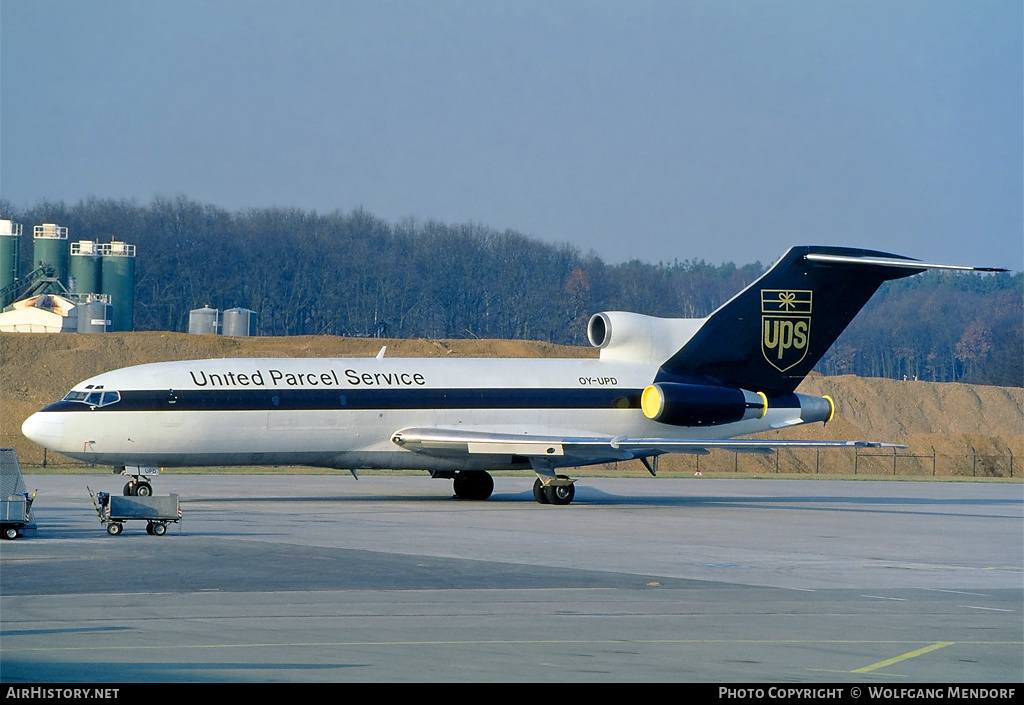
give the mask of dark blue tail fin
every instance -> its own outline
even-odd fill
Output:
[[[924,264],[916,260],[877,251],[834,247],[802,246],[792,248],[765,274],[713,313],[688,343],[662,365],[660,378],[700,378],[772,395],[792,392],[819,360],[884,281],[905,277],[933,268],[975,271],[999,271],[966,267]]]

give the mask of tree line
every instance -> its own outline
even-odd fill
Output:
[[[547,244],[511,230],[500,231],[478,224],[449,224],[408,219],[392,225],[361,209],[323,214],[296,209],[270,208],[233,212],[183,198],[157,198],[146,206],[127,200],[91,199],[74,204],[42,202],[21,211],[0,200],[0,214],[26,225],[22,253],[31,253],[31,225],[50,222],[69,227],[70,240],[124,241],[137,245],[135,329],[187,331],[189,311],[207,305],[222,309],[239,306],[257,311],[260,335],[329,335],[395,337],[532,339],[572,345],[586,345],[586,324],[591,314],[604,310],[625,310],[659,316],[703,317],[764,272],[761,263],[712,265],[701,261],[609,264],[572,246]],[[885,285],[817,366],[824,373],[1024,386],[1024,281],[1021,273],[993,275],[929,273]],[[22,276],[30,269],[30,257],[22,256]]]

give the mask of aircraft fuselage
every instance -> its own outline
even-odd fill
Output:
[[[101,374],[77,385],[65,399],[48,406],[25,421],[24,434],[46,447],[82,461],[106,465],[201,466],[232,465],[304,465],[337,468],[498,469],[530,468],[529,461],[514,454],[478,454],[455,460],[407,451],[392,441],[396,432],[408,427],[438,427],[508,434],[618,437],[725,438],[801,423],[798,394],[771,399],[763,416],[720,425],[677,427],[650,420],[640,409],[640,396],[657,375],[657,367],[586,359],[309,359],[235,359],[156,363]],[[617,453],[600,457],[555,459],[555,466],[578,465],[622,459]]]

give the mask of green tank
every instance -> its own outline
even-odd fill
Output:
[[[7,287],[13,285],[18,276],[20,245],[20,237],[22,230],[22,226],[9,220],[0,220],[0,309],[13,302],[14,291],[7,291]]]
[[[111,332],[129,332],[134,330],[134,294],[135,246],[116,241],[104,243],[98,245],[101,258],[101,293],[110,295],[113,308],[112,324],[110,328]]]
[[[69,269],[70,278],[74,280],[74,287],[69,284],[68,288],[77,293],[101,293],[101,260],[97,243],[90,241],[71,242]]]
[[[68,228],[52,224],[43,224],[34,227],[33,240],[33,260],[31,270],[43,264],[53,267],[53,277],[63,283],[67,282],[68,252]]]

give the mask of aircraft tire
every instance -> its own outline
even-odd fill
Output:
[[[574,498],[575,492],[573,483],[565,485],[550,485],[543,488],[545,496],[550,504],[562,506],[570,504]],[[563,479],[566,476],[558,476]]]
[[[470,472],[460,471],[455,473],[453,481],[453,488],[455,493],[460,499],[475,500],[485,500],[489,498],[493,491],[494,484],[493,479],[487,472],[479,471]]]
[[[539,478],[537,478],[533,486],[533,494],[535,501],[541,504],[549,504],[549,501],[545,492],[545,490]]]
[[[133,496],[133,487],[134,483],[129,482],[124,485],[123,491],[123,496]]]
[[[136,485],[134,489],[134,493],[136,496],[147,497],[152,495],[152,486],[147,482],[143,481],[139,481]]]

